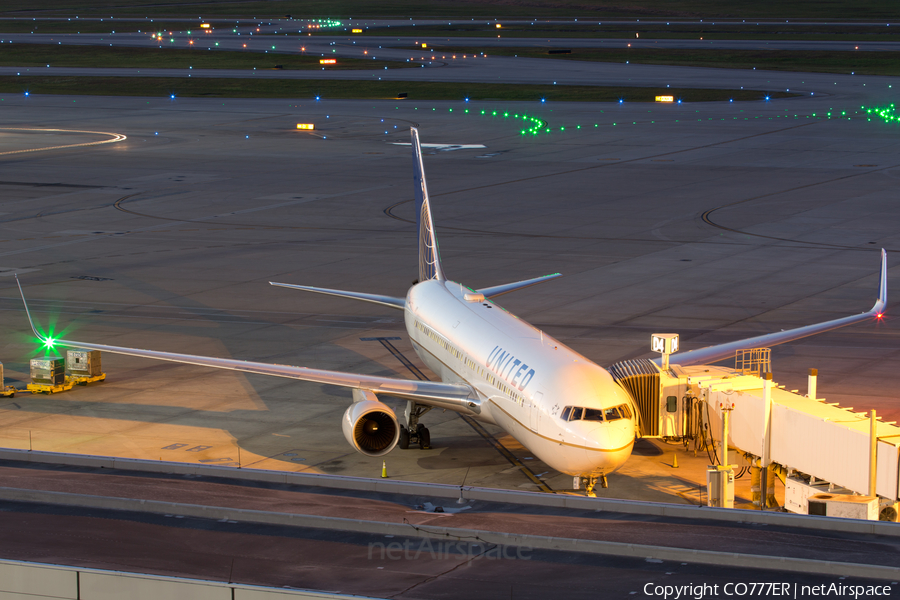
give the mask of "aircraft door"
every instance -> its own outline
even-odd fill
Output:
[[[530,429],[536,432],[540,430],[541,410],[544,395],[542,391],[536,391],[531,401],[530,412]]]

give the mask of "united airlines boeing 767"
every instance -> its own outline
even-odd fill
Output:
[[[441,265],[417,129],[411,129],[419,254],[419,278],[403,298],[272,282],[272,285],[370,302],[403,311],[407,331],[418,356],[440,378],[440,382],[419,381],[139,349],[50,338],[37,332],[29,312],[32,329],[45,345],[87,349],[342,386],[351,389],[353,402],[343,416],[342,430],[349,444],[362,454],[377,457],[412,444],[430,447],[430,434],[419,418],[431,408],[448,409],[503,428],[554,470],[579,478],[590,495],[596,482],[619,468],[629,457],[639,429],[637,406],[627,390],[605,369],[498,306],[492,298],[561,276],[557,274],[476,290],[447,279]],[[870,311],[827,322],[674,355],[671,360],[683,366],[719,360],[733,355],[736,349],[776,345],[881,315],[886,303],[886,259],[883,252],[878,300]],[[400,419],[381,397],[406,399],[406,409]]]

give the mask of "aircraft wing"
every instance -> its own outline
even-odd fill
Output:
[[[878,297],[872,308],[868,311],[858,314],[807,326],[754,337],[691,351],[669,355],[669,363],[684,366],[712,363],[735,356],[736,350],[769,347],[807,337],[856,323],[882,317],[887,303],[887,276],[886,253],[882,248],[881,270]],[[662,362],[662,357],[652,360],[659,366]]]
[[[100,351],[194,365],[293,379],[371,391],[377,395],[386,395],[414,401],[418,403],[465,413],[477,413],[480,402],[474,390],[469,385],[403,379],[265,363],[166,352],[50,338],[39,333],[35,327],[26,303],[26,311],[33,331],[48,349],[58,346]]]

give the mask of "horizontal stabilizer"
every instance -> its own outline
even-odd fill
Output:
[[[481,294],[488,298],[493,298],[511,292],[522,289],[563,276],[559,273],[552,274],[521,281],[477,290]]]
[[[405,303],[405,299],[390,296],[338,290],[274,282],[270,282],[270,285],[324,294],[370,302],[386,306],[397,309],[404,309]]]
[[[800,339],[856,323],[882,317],[887,301],[887,273],[886,252],[882,249],[881,269],[877,301],[870,310],[859,314],[802,327],[754,337],[691,351],[672,354],[669,358],[669,363],[684,366],[713,363],[728,358],[732,358],[738,350],[769,347]],[[662,358],[652,360],[659,366],[662,362]]]

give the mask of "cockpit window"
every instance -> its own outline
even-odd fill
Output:
[[[598,421],[603,421],[604,419],[603,415],[604,411],[600,409],[585,408],[584,414],[581,420]]]
[[[627,405],[619,405],[619,406],[601,409],[566,406],[560,416],[563,421],[575,421],[579,420],[596,421],[611,421],[621,419],[631,419],[633,414]]]
[[[631,412],[627,405],[621,405],[619,406],[605,409],[604,411],[606,420],[610,421],[625,418],[631,418]]]
[[[578,407],[566,406],[561,415],[562,420],[567,421],[572,421],[581,420],[583,411],[584,410],[582,407]]]

